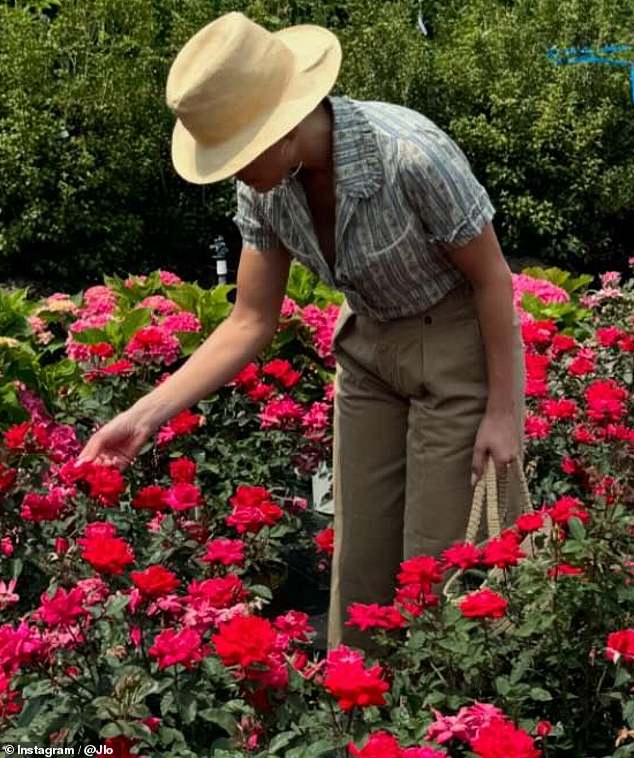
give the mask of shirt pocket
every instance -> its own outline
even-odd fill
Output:
[[[397,304],[411,298],[412,289],[418,290],[429,287],[437,267],[430,256],[423,234],[414,216],[403,220],[399,228],[393,228],[392,237],[389,243],[379,248],[366,247],[360,251],[361,267],[358,278],[359,288],[374,307]]]

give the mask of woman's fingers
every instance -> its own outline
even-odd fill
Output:
[[[92,462],[101,454],[102,438],[100,431],[92,435],[80,453],[76,461],[76,465],[86,462]]]

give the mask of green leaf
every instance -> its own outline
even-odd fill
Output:
[[[272,600],[273,596],[272,592],[270,588],[264,585],[254,585],[248,588],[257,596],[267,600]]]
[[[533,700],[541,702],[547,702],[553,699],[551,694],[547,690],[537,687],[530,688],[529,697]]]
[[[11,579],[17,579],[22,572],[23,568],[23,562],[20,558],[16,558],[11,561]]]
[[[41,679],[25,686],[22,690],[22,696],[28,701],[56,692],[52,683],[48,680]]]
[[[92,328],[77,332],[72,333],[74,341],[84,344],[95,344],[109,341],[108,334],[105,330]]]
[[[572,535],[575,539],[580,541],[585,539],[586,535],[586,531],[582,522],[578,518],[574,517],[568,520],[568,527]]]
[[[615,687],[622,687],[630,682],[632,677],[628,671],[621,665],[617,669],[615,676],[615,681],[614,683]]]
[[[235,735],[237,728],[236,721],[234,717],[225,711],[213,708],[201,710],[198,715],[205,720],[215,724],[221,727],[231,736]]]
[[[275,736],[270,742],[268,750],[269,754],[275,754],[276,751],[286,746],[297,736],[295,732],[291,731],[286,731],[288,732],[283,732]]]
[[[509,681],[506,677],[498,676],[495,680],[495,684],[497,692],[502,696],[506,696],[509,692],[511,688]]]
[[[184,692],[180,694],[181,713],[185,724],[190,724],[195,720],[197,712],[197,703],[195,694],[188,692]]]
[[[115,617],[121,614],[122,610],[127,606],[130,600],[130,597],[125,595],[113,595],[108,601],[106,605],[106,613],[111,616]]]
[[[135,333],[141,328],[149,324],[151,320],[151,310],[147,308],[135,308],[127,314],[120,326],[120,331],[123,338],[126,343],[130,340]]]
[[[190,355],[199,347],[203,340],[203,336],[199,333],[195,332],[175,332],[176,336],[180,343],[183,355],[186,356]]]
[[[127,728],[127,723],[120,720],[106,723],[101,729],[98,735],[106,739],[124,735]]]
[[[323,739],[308,745],[298,747],[286,752],[285,758],[318,758],[327,754],[334,750],[335,746],[332,741]]]
[[[103,696],[95,698],[92,704],[96,710],[97,715],[101,720],[105,721],[116,718],[121,714],[121,708],[119,702],[111,697]]]
[[[628,699],[623,705],[623,716],[627,723],[629,727],[634,729],[634,699]]]
[[[43,706],[51,697],[47,695],[42,695],[29,700],[17,719],[17,725],[21,728],[27,727],[39,713]]]
[[[161,699],[160,706],[161,713],[164,718],[166,715],[175,711],[175,700],[173,692],[171,691],[166,692]]]

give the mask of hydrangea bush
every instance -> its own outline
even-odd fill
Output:
[[[352,604],[347,624],[375,631],[376,655],[340,646],[324,655],[317,649],[307,613],[275,605],[288,551],[301,548],[312,571],[326,573],[333,548],[332,526],[317,533],[308,501],[310,476],[332,455],[333,358],[330,343],[341,300],[294,264],[276,336],[270,346],[215,395],[169,420],[126,472],[74,461],[90,432],[167,377],[231,311],[230,285],[206,290],[164,271],[124,280],[112,278],[73,297],[60,293],[35,303],[23,292],[1,294],[0,402],[4,411],[0,452],[0,727],[6,740],[69,744],[101,740],[122,756],[332,756],[530,758],[541,756],[616,758],[634,754],[634,555],[633,286],[614,271],[604,274],[597,290],[557,269],[514,275],[516,303],[521,312],[527,371],[526,470],[535,509],[483,545],[456,543],[441,556],[418,556],[402,563],[391,606]],[[464,573],[464,588],[447,598],[438,587],[457,568]]]

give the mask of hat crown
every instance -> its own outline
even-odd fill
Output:
[[[166,89],[166,102],[197,142],[211,146],[221,143],[275,105],[280,99],[295,70],[295,60],[292,52],[280,39],[239,12],[231,12],[220,17],[197,32],[179,52],[170,69]]]

